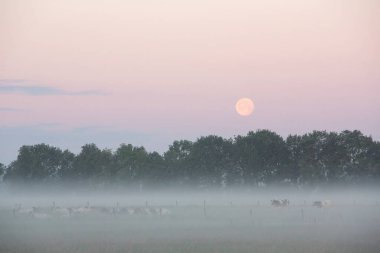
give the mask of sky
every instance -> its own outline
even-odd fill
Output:
[[[95,143],[101,148],[115,149],[122,143],[145,146],[148,151],[164,152],[174,140],[186,139],[193,140],[203,135],[216,134],[227,138],[259,129],[269,129],[285,137],[290,134],[301,134],[315,130],[339,131],[357,129],[380,141],[380,95],[380,1],[376,0],[196,0],[32,0],[0,0],[0,163],[7,164],[16,159],[20,146],[45,143],[78,153],[85,143]],[[235,112],[235,102],[244,96],[254,100],[255,110],[249,117],[243,117]]]

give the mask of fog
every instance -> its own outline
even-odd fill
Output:
[[[264,188],[217,190],[164,189],[153,191],[110,191],[106,192],[64,191],[15,192],[1,188],[0,217],[0,252],[379,252],[380,244],[376,238],[380,238],[380,188],[358,188],[332,189],[319,188],[313,189]],[[273,200],[278,200],[280,204],[276,206]]]

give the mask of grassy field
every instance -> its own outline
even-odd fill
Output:
[[[205,216],[203,206],[167,207],[173,212],[166,217],[154,216],[108,215],[92,214],[67,218],[58,218],[36,219],[28,216],[14,217],[9,209],[2,209],[0,215],[0,252],[34,252],[38,253],[51,252],[162,252],[380,252],[380,220],[379,216],[380,208],[376,206],[340,206],[327,209],[319,209],[311,207],[292,206],[285,208],[274,208],[269,206],[215,206],[207,207]]]
[[[124,214],[116,215],[93,213],[68,217],[51,217],[44,219],[36,219],[26,215],[13,217],[11,208],[3,206],[0,211],[0,252],[61,253],[136,252],[146,253],[151,252],[167,253],[194,252],[198,253],[221,252],[357,252],[380,252],[380,205],[338,205],[327,208],[316,208],[309,205],[295,204],[285,208],[279,208],[271,207],[269,202],[253,205],[216,204],[207,206],[205,211],[202,205],[194,205],[164,206],[172,212],[167,216],[132,215]]]

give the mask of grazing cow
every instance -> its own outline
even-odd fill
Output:
[[[19,207],[17,207],[13,209],[14,216],[16,216],[16,214],[25,215],[32,216],[33,214],[36,210],[36,208],[35,207],[31,208],[21,208],[21,206]]]
[[[146,216],[144,215],[151,216],[159,216],[170,215],[171,213],[171,211],[169,209],[160,207],[129,207],[127,208],[121,208],[122,212],[124,212],[130,215],[137,215]]]
[[[323,206],[322,201],[314,201],[312,205],[313,206],[320,208],[324,207]]]
[[[73,208],[72,211],[73,213],[81,215],[86,215],[91,213],[94,212],[94,209],[90,207],[81,207],[77,208]]]
[[[282,207],[284,207],[289,206],[290,202],[288,199],[283,199],[282,201],[281,199]]]
[[[50,217],[42,208],[34,207],[30,208],[27,208],[21,209],[17,212],[21,214],[26,214],[31,217],[33,218],[40,219],[45,219]]]
[[[146,215],[152,216],[157,214],[157,212],[155,208],[151,207],[147,207],[143,209],[145,210],[144,211]]]
[[[320,208],[325,208],[331,206],[331,201],[329,200],[324,200],[322,201],[314,201],[312,206],[314,206]]]
[[[166,215],[170,215],[171,213],[171,211],[169,209],[165,208],[160,208],[160,215],[165,216]]]
[[[99,207],[93,207],[91,208],[94,212],[95,211],[99,213],[106,214],[113,213],[114,215],[115,211],[115,208],[106,207],[102,206],[97,206]]]
[[[281,207],[282,205],[281,201],[279,200],[274,199],[276,200],[271,200],[271,205],[275,207]]]
[[[271,205],[274,207],[284,207],[289,206],[290,203],[289,200],[285,199],[281,200],[278,200],[274,199],[276,200],[271,200]]]
[[[54,214],[60,217],[70,217],[72,214],[72,210],[71,208],[67,208],[55,207],[53,211],[52,210],[53,214]]]
[[[46,219],[50,217],[47,213],[35,212],[34,211],[31,215],[31,217],[38,219]]]
[[[145,215],[146,213],[145,208],[140,207],[136,207],[135,209],[134,207],[134,213],[132,214],[139,215]]]

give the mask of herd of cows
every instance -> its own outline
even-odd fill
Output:
[[[274,207],[285,207],[289,206],[290,202],[288,199],[284,199],[280,200],[276,199],[272,199],[274,200],[271,200],[271,205]],[[314,201],[312,205],[312,206],[320,208],[328,207],[331,206],[331,201],[329,200],[324,200],[322,201]]]
[[[90,206],[88,202],[85,206],[75,207],[62,207],[56,206],[54,201],[52,207],[39,207],[23,208],[21,204],[16,204],[12,211],[14,217],[21,216],[27,216],[37,218],[64,217],[83,216],[93,214],[106,214],[117,215],[121,214],[132,215],[161,216],[166,216],[171,214],[171,212],[168,208],[160,207],[122,207],[117,203],[115,207],[99,206]]]
[[[122,207],[117,202],[115,206],[92,206],[87,202],[84,206],[74,207],[60,207],[55,205],[54,201],[50,207],[36,207],[36,206],[28,208],[24,207],[20,204],[15,204],[12,211],[14,217],[30,217],[40,219],[59,217],[67,218],[76,216],[97,215],[101,214],[106,215],[123,215],[146,216],[168,216],[172,214],[172,212],[169,208],[163,207],[150,207],[146,205],[145,207],[137,206],[139,207]],[[273,199],[271,202],[271,206],[275,208],[281,208],[288,207],[291,202],[287,199]],[[319,200],[312,203],[312,207],[323,208],[331,207],[331,200]]]

